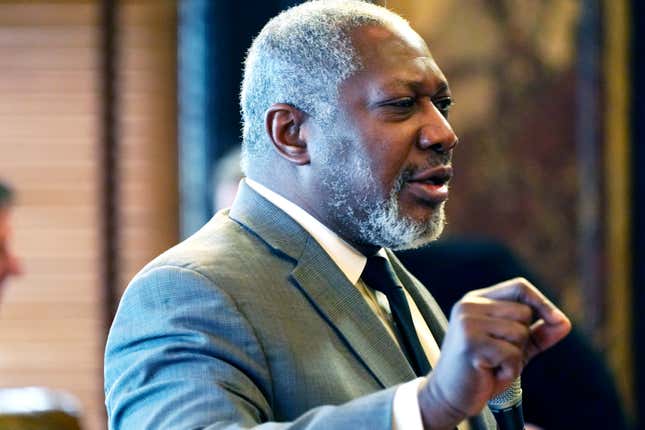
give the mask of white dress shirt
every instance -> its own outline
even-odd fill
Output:
[[[246,183],[253,189],[299,223],[321,246],[351,283],[359,290],[371,308],[379,318],[394,341],[398,342],[393,330],[391,315],[387,299],[383,293],[368,288],[360,278],[362,272],[366,264],[367,258],[362,254],[302,208],[258,182],[245,178]],[[423,430],[417,395],[418,388],[426,377],[420,377],[401,385],[396,390],[393,403],[393,430]],[[418,308],[409,294],[404,289],[416,331],[423,349],[431,366],[435,366],[439,358],[440,352],[439,347]],[[459,425],[459,430],[467,430],[467,421]],[[387,255],[382,248],[378,253],[387,259]]]

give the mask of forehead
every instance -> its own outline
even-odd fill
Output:
[[[359,56],[363,67],[357,75],[363,75],[354,81],[367,81],[372,86],[387,90],[405,86],[420,86],[427,87],[431,90],[448,85],[446,79],[433,58],[424,40],[410,28],[390,28],[383,26],[371,25],[361,27],[353,31],[351,35],[353,45]]]

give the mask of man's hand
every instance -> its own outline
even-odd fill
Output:
[[[569,319],[524,278],[516,278],[491,287],[473,291],[467,294],[453,307],[447,332],[441,348],[441,357],[435,368],[419,391],[419,402],[425,427],[433,430],[454,428],[458,422],[481,411],[491,397],[505,390],[520,374],[527,362],[539,353],[551,347],[567,335],[572,327]]]

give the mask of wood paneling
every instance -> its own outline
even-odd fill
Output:
[[[121,167],[121,203],[120,207],[121,233],[121,266],[119,287],[121,292],[135,273],[152,258],[175,243],[178,237],[176,134],[176,17],[175,2],[138,2],[132,1],[123,3],[120,23],[121,55],[120,81],[121,87]]]
[[[14,247],[23,260],[25,276],[8,284],[0,307],[0,386],[46,386],[71,392],[81,400],[86,427],[95,430],[105,427],[102,403],[101,360],[104,336],[100,286],[98,193],[99,164],[95,154],[98,138],[100,99],[96,92],[98,82],[97,19],[98,8],[91,2],[60,2],[56,4],[35,2],[1,2],[0,7],[0,92],[0,144],[3,156],[0,160],[0,178],[11,182],[19,194],[14,213]]]
[[[25,276],[8,282],[0,304],[0,386],[44,386],[69,391],[81,400],[86,430],[104,429],[102,362],[105,336],[102,282],[101,229],[101,93],[99,6],[98,1],[14,1],[0,1],[0,151],[0,179],[10,182],[19,194],[13,215],[14,249],[23,261]],[[120,282],[113,287],[120,293],[133,275],[151,258],[177,241],[175,50],[175,1],[130,2],[122,1],[119,18],[118,107],[120,130],[118,215],[121,225],[118,247],[121,261]]]

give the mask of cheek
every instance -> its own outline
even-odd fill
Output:
[[[398,145],[390,141],[382,142],[374,148],[372,152],[373,171],[388,189],[391,189],[405,170],[409,163],[409,151],[407,146],[403,145]]]
[[[399,177],[408,164],[410,154],[414,146],[414,140],[412,130],[399,124],[385,124],[379,121],[365,121],[360,123],[359,127],[354,128],[355,134],[355,156],[363,158],[362,165],[367,167],[371,175],[379,185],[385,195],[389,193]]]

